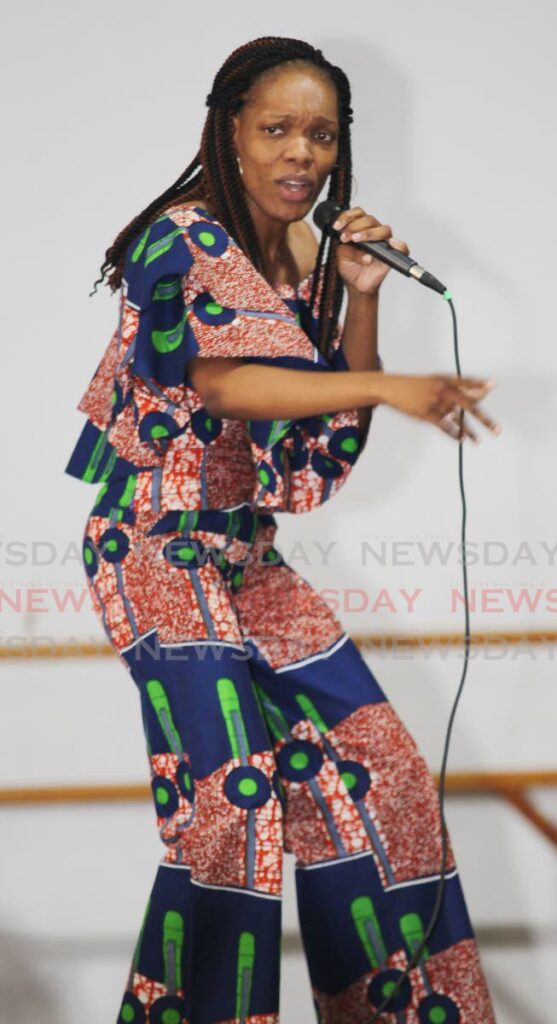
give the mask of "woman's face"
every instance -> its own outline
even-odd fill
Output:
[[[275,69],[261,76],[249,90],[242,108],[234,118],[234,142],[241,164],[243,184],[249,201],[270,218],[283,222],[290,222],[304,218],[313,206],[337,159],[339,129],[336,91],[334,85],[316,69],[284,67]]]

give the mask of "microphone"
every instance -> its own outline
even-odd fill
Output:
[[[387,241],[360,241],[347,243],[371,254],[407,276],[411,276],[425,286],[430,288],[439,293],[446,299],[451,298],[451,294],[441,282],[408,255],[391,246]],[[336,203],[330,200],[325,200],[318,204],[313,213],[313,219],[316,226],[327,234],[338,239],[342,232],[332,228],[332,224],[343,211]]]

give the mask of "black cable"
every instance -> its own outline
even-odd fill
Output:
[[[422,940],[414,951],[404,970],[392,989],[366,1024],[374,1024],[385,1009],[388,1013],[403,1012],[387,1009],[397,995],[412,969],[416,966],[421,957],[422,952],[436,924],[441,909],[445,886],[445,876],[447,856],[447,832],[444,814],[445,776],[449,745],[455,714],[462,691],[468,668],[470,640],[470,630],[465,535],[467,509],[464,489],[463,472],[463,443],[462,424],[465,409],[460,409],[459,424],[461,436],[459,440],[459,481],[462,504],[462,515],[461,538],[464,591],[465,625],[465,655],[462,675],[450,715],[446,735],[439,782],[439,803],[442,839],[442,855],[439,881],[433,911]],[[450,293],[446,292],[445,296],[450,305],[453,322],[453,336],[455,363],[458,376],[462,377],[458,349],[458,336],[456,315]]]

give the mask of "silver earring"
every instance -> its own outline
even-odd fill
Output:
[[[241,175],[243,176],[243,170],[241,164],[240,158],[238,154],[237,155],[237,161],[240,174]]]

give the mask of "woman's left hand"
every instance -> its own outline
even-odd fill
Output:
[[[403,241],[393,238],[391,226],[382,224],[374,217],[358,207],[343,211],[332,226],[341,229],[341,237],[337,249],[337,266],[340,274],[348,288],[360,294],[371,296],[376,295],[381,284],[391,268],[388,264],[348,243],[352,241],[388,241],[391,246],[406,254],[410,252],[408,245]]]

